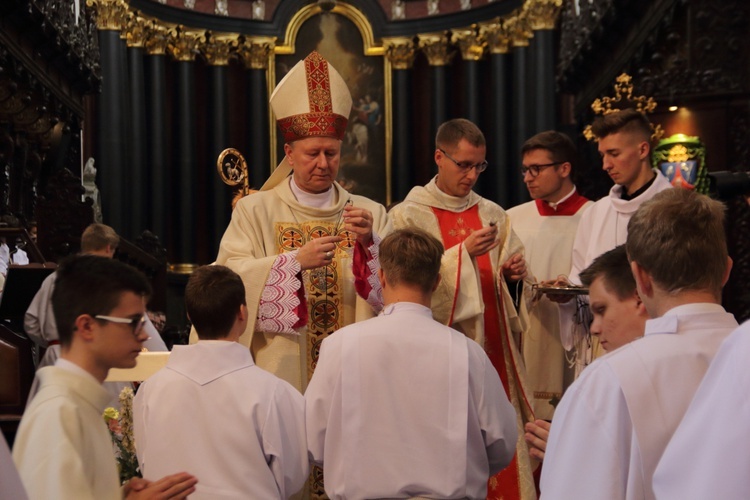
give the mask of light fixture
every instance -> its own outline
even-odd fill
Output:
[[[674,105],[670,105],[668,109],[670,112],[674,112],[678,110],[678,106]]]

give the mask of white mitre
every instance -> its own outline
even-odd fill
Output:
[[[303,60],[297,63],[279,83],[270,97],[270,102],[285,142],[288,143],[310,137],[330,137],[343,140],[352,106],[351,94],[344,80],[331,64],[314,50]],[[292,169],[285,157],[260,190],[270,190],[289,175]]]

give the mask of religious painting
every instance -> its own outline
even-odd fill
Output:
[[[386,124],[387,111],[385,106],[387,93],[384,75],[384,60],[382,55],[367,55],[363,35],[355,22],[338,12],[338,6],[334,11],[313,15],[304,21],[297,31],[291,54],[277,54],[275,58],[275,83],[278,84],[294,65],[305,58],[311,51],[316,50],[341,74],[352,95],[353,103],[345,137],[343,141],[340,166],[337,181],[350,192],[367,197],[384,205],[388,204],[386,143],[387,139]],[[283,158],[283,141],[277,137],[277,158]]]

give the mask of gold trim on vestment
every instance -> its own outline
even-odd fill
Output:
[[[273,224],[277,237],[277,254],[290,252],[300,248],[310,241],[322,237],[337,235],[342,236],[343,240],[337,244],[331,264],[303,272],[303,285],[307,299],[308,316],[306,346],[307,357],[306,367],[308,383],[311,378],[318,360],[321,342],[344,325],[342,311],[344,300],[343,269],[342,258],[349,258],[355,243],[353,235],[347,231],[340,231],[339,225],[330,221],[306,221],[301,223],[293,222],[281,222]]]

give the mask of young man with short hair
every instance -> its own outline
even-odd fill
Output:
[[[146,338],[144,330],[146,297],[152,291],[144,276],[126,264],[105,257],[84,255],[74,257],[63,263],[59,269],[52,300],[61,346],[61,356],[53,366],[41,368],[37,374],[41,384],[39,392],[24,412],[13,449],[13,456],[30,500],[54,498],[103,500],[126,498],[184,498],[194,491],[195,478],[185,473],[175,474],[153,483],[142,479],[132,479],[121,491],[111,437],[102,416],[111,395],[101,386],[111,368],[133,368]]]
[[[595,202],[584,214],[578,227],[573,247],[572,263],[568,278],[571,283],[580,284],[579,272],[592,262],[594,258],[626,241],[628,222],[639,207],[659,192],[672,187],[667,178],[650,164],[652,126],[644,114],[631,108],[597,117],[592,124],[592,130],[598,142],[598,150],[602,160],[602,167],[615,183],[608,195]],[[570,296],[554,299],[559,302],[568,302],[560,307],[561,319],[561,341],[566,349],[576,348],[577,359],[576,376],[593,360],[597,341],[592,341],[593,349],[585,349],[589,342],[575,324],[575,301],[570,301]]]
[[[571,265],[571,254],[577,227],[582,215],[592,202],[578,193],[573,182],[573,176],[577,153],[574,144],[567,135],[551,130],[537,134],[526,141],[521,148],[523,178],[533,201],[512,208],[507,211],[515,232],[522,241],[530,267],[535,277],[541,281],[556,280],[558,276],[567,274]],[[554,411],[553,401],[562,398],[565,368],[565,355],[560,339],[558,305],[543,295],[529,304],[529,327],[522,343],[523,353],[529,385],[533,392],[534,415],[540,419],[551,419]],[[531,299],[531,294],[527,294],[527,299]]]
[[[508,401],[499,376],[481,347],[461,333],[432,319],[431,296],[438,284],[443,248],[441,243],[423,230],[411,228],[393,232],[381,241],[379,277],[386,306],[379,317],[346,327],[323,341],[318,365],[305,394],[308,449],[312,461],[325,466],[325,489],[330,498],[486,498],[488,477],[507,466],[515,453],[517,436],[515,411]]]
[[[618,499],[653,498],[652,477],[661,455],[683,416],[720,344],[738,324],[721,306],[721,291],[731,268],[724,233],[724,208],[722,204],[703,195],[682,189],[671,189],[660,192],[642,206],[629,221],[626,248],[639,295],[651,319],[646,322],[645,337],[629,343],[592,363],[568,390],[557,409],[551,428],[541,483],[542,498],[597,498]],[[579,475],[586,470],[585,479]]]
[[[583,285],[589,288],[589,306],[593,319],[590,328],[591,334],[597,338],[602,349],[608,353],[644,335],[645,324],[649,317],[642,300],[640,298],[627,256],[625,245],[621,245],[595,258],[593,263],[581,272],[580,276]]]
[[[650,161],[652,128],[647,118],[640,112],[633,109],[627,109],[598,117],[592,124],[592,130],[598,141],[598,150],[602,160],[602,166],[615,184],[611,189],[609,195],[596,202],[586,213],[582,219],[577,232],[574,245],[572,267],[568,278],[574,282],[578,283],[578,273],[592,262],[594,258],[626,241],[628,221],[640,206],[659,192],[672,187],[668,179],[652,166]]]
[[[134,429],[138,457],[144,474],[158,476],[184,469],[196,474],[200,481],[192,498],[198,499],[231,498],[286,499],[303,487],[309,468],[306,447],[303,396],[288,383],[255,365],[249,350],[237,342],[248,322],[245,288],[239,275],[225,266],[202,266],[194,271],[186,285],[185,300],[187,313],[197,332],[199,342],[188,346],[175,346],[165,367],[141,384],[134,401]]]

